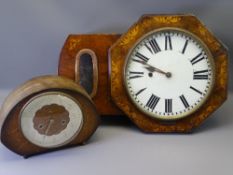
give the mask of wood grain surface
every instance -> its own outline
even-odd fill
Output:
[[[36,154],[55,150],[85,143],[87,141],[97,128],[99,124],[99,119],[97,111],[92,101],[87,93],[82,88],[71,80],[66,78],[55,76],[41,76],[33,79],[20,86],[11,93],[6,99],[2,107],[0,115],[0,120],[1,132],[0,134],[2,143],[8,148],[14,152],[21,155],[25,156],[25,157]],[[19,121],[20,115],[21,110],[29,100],[39,94],[43,93],[45,92],[58,92],[64,93],[73,97],[78,101],[83,112],[83,125],[77,136],[75,138],[65,145],[57,148],[43,148],[35,145],[28,141],[24,136],[21,130]]]
[[[189,15],[143,15],[125,34],[124,33],[110,49],[111,67],[111,96],[116,105],[142,130],[146,132],[190,132],[194,128],[198,126],[216,110],[226,100],[227,96],[228,68],[228,58],[227,51],[221,43],[206,28],[195,16]],[[201,39],[209,49],[214,59],[215,71],[215,83],[211,94],[205,104],[194,113],[189,116],[179,120],[165,122],[147,116],[137,109],[128,96],[125,88],[123,76],[125,61],[130,50],[141,37],[154,30],[163,28],[164,27],[173,27],[187,30]]]
[[[92,50],[95,54],[97,58],[98,66],[98,84],[95,96],[93,96],[93,100],[100,115],[105,116],[111,116],[124,115],[115,105],[111,100],[109,74],[110,70],[108,58],[108,50],[112,44],[116,42],[120,35],[114,34],[88,34],[86,35],[69,35],[62,49],[60,56],[59,66],[58,70],[58,74],[74,80],[76,79],[75,73],[77,69],[76,66],[78,61],[76,59],[78,54],[79,56],[82,51],[87,49]]]

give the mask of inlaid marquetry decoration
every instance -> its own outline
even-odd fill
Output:
[[[148,132],[188,132],[197,127],[217,109],[223,104],[227,97],[228,65],[228,58],[227,51],[223,44],[210,32],[202,22],[194,16],[189,15],[144,15],[122,35],[108,34],[70,35],[67,39],[62,50],[59,63],[59,74],[74,80],[77,84],[81,84],[88,92],[92,97],[97,109],[102,116],[115,116],[124,115],[128,118],[143,131]]]

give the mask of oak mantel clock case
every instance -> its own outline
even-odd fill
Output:
[[[92,101],[89,96],[83,88],[69,79],[63,77],[53,76],[40,76],[32,79],[23,84],[10,93],[3,104],[0,115],[0,124],[1,130],[0,135],[1,141],[7,148],[16,153],[25,157],[56,150],[63,148],[84,144],[87,141],[97,128],[99,123],[99,119],[97,111]]]

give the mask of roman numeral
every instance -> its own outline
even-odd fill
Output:
[[[187,39],[182,50],[182,54],[184,54],[188,44],[188,40]]]
[[[179,97],[186,109],[187,108],[189,107],[189,105],[184,95],[183,95],[179,96]]]
[[[171,113],[172,111],[172,99],[165,99],[165,112],[167,113]]]
[[[161,50],[158,44],[154,38],[149,41],[150,46],[152,49],[154,54],[156,54],[156,53],[161,51]],[[149,47],[149,46],[148,45],[148,47]],[[150,49],[149,48],[149,50],[150,50]],[[151,51],[151,53],[152,53],[152,52]]]
[[[208,74],[205,73],[208,73],[208,70],[202,70],[200,71],[195,71],[193,77],[194,80],[203,80],[208,79]]]
[[[202,92],[195,88],[191,86],[190,85],[190,89],[191,89],[200,94],[201,96],[202,94]]]
[[[146,105],[148,107],[153,110],[154,110],[154,109],[159,101],[160,99],[160,98],[153,94],[152,94]]]
[[[193,65],[199,62],[205,58],[202,54],[201,52],[200,54],[199,54],[192,59],[191,61],[192,65]]]
[[[135,95],[137,96],[143,92],[143,91],[147,89],[148,88],[142,88],[144,89],[140,89]]]
[[[137,57],[141,60],[145,62],[148,62],[149,58],[148,58],[140,53],[138,52],[134,55]],[[135,59],[133,59],[134,60],[132,61],[141,62]]]
[[[146,42],[145,47],[151,52],[149,53],[153,54],[153,52],[150,46],[149,47],[147,43]]]
[[[172,50],[171,36],[170,35],[166,35],[165,38],[165,50],[169,50],[168,49]]]
[[[128,78],[131,79],[143,77],[144,73],[145,72],[140,72],[130,71],[129,74],[132,75]]]

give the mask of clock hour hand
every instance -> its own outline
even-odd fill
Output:
[[[54,122],[54,121],[55,120],[51,119],[50,118],[48,126],[45,132],[45,135],[48,135],[50,129]]]
[[[143,61],[138,60],[136,61],[144,65],[147,70],[151,72],[157,72],[163,74],[168,78],[170,78],[172,74],[170,72],[166,72],[160,69],[150,65],[147,63]]]

